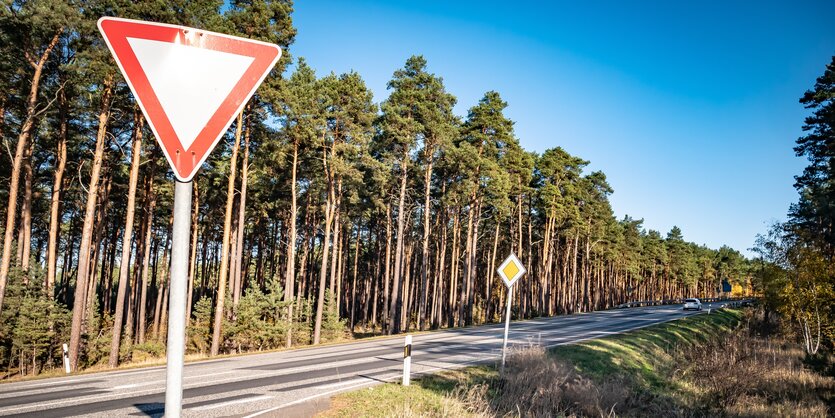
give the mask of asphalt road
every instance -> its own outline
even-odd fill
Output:
[[[403,335],[394,337],[342,344],[197,362],[185,365],[183,415],[187,417],[307,415],[299,407],[332,394],[388,381],[399,381],[402,371]],[[94,416],[162,416],[164,411],[165,370],[163,366],[148,368],[71,376],[15,383],[0,384],[0,415],[59,417],[79,415]],[[709,308],[717,308],[720,303],[706,303],[702,312],[682,311],[682,305],[674,305],[614,310],[513,322],[510,331],[510,344],[552,346],[601,337],[705,312]],[[504,324],[498,324],[414,335],[411,370],[413,375],[464,366],[473,363],[494,361],[500,357]]]

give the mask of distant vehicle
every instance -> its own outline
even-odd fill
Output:
[[[693,298],[689,299],[686,299],[684,305],[683,310],[692,310],[701,311],[702,309],[702,305],[699,299]]]

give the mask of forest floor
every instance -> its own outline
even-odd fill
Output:
[[[719,416],[771,417],[775,416],[824,417],[835,410],[835,374],[831,355],[806,358],[799,345],[773,321],[766,321],[760,310],[727,310],[687,318],[622,334],[549,349],[531,347],[515,352],[509,358],[503,378],[495,366],[476,366],[415,379],[409,388],[390,383],[332,397],[330,409],[321,413],[320,417],[366,416],[373,417],[398,417],[589,416],[661,416],[684,417]]]

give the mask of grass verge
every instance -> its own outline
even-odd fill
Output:
[[[772,332],[763,332],[763,323],[752,311],[723,310],[709,315],[699,315],[622,334],[546,350],[534,347],[515,353],[509,359],[505,376],[500,378],[494,366],[471,367],[416,379],[411,387],[388,384],[334,396],[330,410],[323,412],[321,417],[390,417],[587,416],[744,416],[748,417],[793,416],[814,417],[827,415],[835,394],[835,380],[805,368],[797,345]]]
[[[668,393],[671,383],[667,376],[680,366],[674,357],[677,352],[687,347],[698,347],[726,335],[738,327],[743,317],[742,310],[722,310],[710,314],[691,316],[682,319],[605,338],[585,341],[575,344],[556,347],[552,351],[557,358],[571,363],[578,373],[598,381],[618,374],[628,376],[632,384],[654,393]]]
[[[389,383],[336,395],[331,401],[331,408],[316,416],[329,418],[346,417],[424,417],[464,417],[472,415],[464,401],[451,395],[464,388],[480,387],[493,381],[499,376],[494,368],[486,366],[474,366],[462,369],[448,371],[423,377],[414,381],[412,386],[404,387],[399,384]]]

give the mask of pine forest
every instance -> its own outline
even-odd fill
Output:
[[[386,99],[374,98],[360,73],[318,73],[292,50],[295,36],[292,1],[244,1],[4,0],[0,9],[0,194],[3,239],[0,281],[0,376],[34,375],[62,367],[62,344],[68,344],[72,371],[162,359],[165,353],[174,176],[95,25],[100,16],[115,16],[190,26],[280,44],[283,58],[237,118],[195,178],[192,204],[187,315],[187,353],[194,357],[277,349],[375,335],[501,322],[507,293],[495,269],[512,252],[527,266],[527,275],[514,287],[513,318],[531,318],[611,308],[627,302],[718,296],[728,284],[746,294],[763,291],[756,277],[764,265],[727,246],[716,249],[686,241],[683,230],[649,231],[638,217],[614,215],[609,199],[613,191],[604,172],[588,170],[589,162],[560,147],[560,137],[549,139],[554,146],[539,153],[524,149],[506,112],[510,104],[488,86],[479,102],[466,104],[466,115],[455,115],[456,96],[418,51],[391,72]]]

